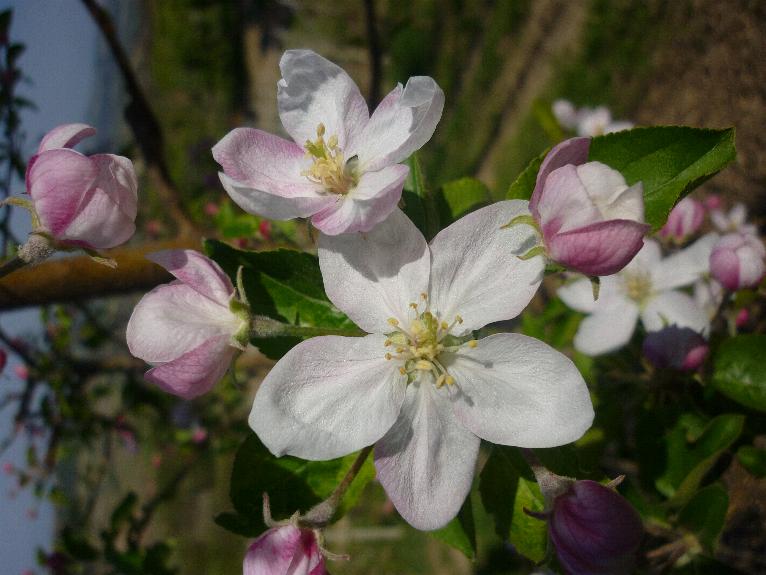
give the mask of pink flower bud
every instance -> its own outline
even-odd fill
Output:
[[[268,241],[271,239],[272,227],[271,221],[267,220],[262,220],[259,224],[259,232],[264,240]]]
[[[668,368],[680,371],[695,371],[704,363],[709,351],[707,341],[697,332],[687,327],[680,327],[673,325],[660,330],[648,333],[643,343],[643,353],[656,368]]]
[[[732,233],[724,236],[716,243],[710,256],[710,268],[712,276],[729,290],[734,290],[756,286],[764,275],[766,268],[764,261],[766,254],[766,249],[760,239],[748,233]]]
[[[205,204],[204,209],[204,213],[209,216],[214,216],[218,214],[220,210],[220,207],[216,204],[212,202],[209,202]]]
[[[749,323],[750,317],[750,312],[745,308],[741,308],[737,314],[735,320],[735,324],[737,328],[741,328],[745,326]]]
[[[641,518],[632,506],[613,489],[590,480],[575,481],[568,490],[554,500],[549,522],[549,534],[561,565],[569,575],[623,575],[632,572],[632,568],[643,533]]]
[[[2,372],[6,365],[7,361],[7,353],[4,349],[0,348],[0,372]]]
[[[208,437],[208,431],[203,427],[197,427],[193,430],[191,439],[193,443],[198,444],[204,443]]]
[[[597,276],[614,274],[628,264],[643,245],[643,238],[650,227],[643,223],[644,209],[641,182],[629,187],[620,173],[599,162],[587,162],[590,138],[571,138],[554,147],[544,160],[538,173],[536,185],[530,203],[530,209],[541,230],[548,256],[560,265],[587,275]]]
[[[14,372],[19,379],[26,381],[29,377],[29,371],[28,367],[22,364],[14,366]]]
[[[127,343],[132,354],[155,366],[145,374],[146,379],[167,391],[188,400],[209,391],[226,373],[238,349],[245,349],[249,320],[232,312],[229,306],[235,291],[231,281],[215,262],[193,250],[166,250],[149,255],[149,259],[161,265],[176,277],[177,281],[156,288],[142,298],[134,310],[127,327]]]
[[[125,157],[109,154],[96,154],[88,157],[69,148],[96,132],[93,128],[84,124],[70,124],[57,127],[44,137],[36,155],[29,161],[26,174],[26,188],[32,199],[43,230],[65,245],[97,249],[112,248],[125,242],[134,234],[137,205],[137,181],[132,162]]]
[[[680,242],[696,232],[701,226],[704,220],[705,212],[703,205],[699,202],[691,198],[686,197],[677,204],[670,213],[666,223],[659,232],[659,235],[664,238]]]
[[[161,234],[163,227],[160,221],[156,220],[157,219],[152,219],[147,222],[145,226],[145,230],[147,235],[153,238],[157,237]]]
[[[322,555],[314,532],[309,529],[302,529],[289,524],[284,526],[272,528],[267,531],[252,543],[248,550],[243,563],[243,575],[326,575],[325,561]]]
[[[15,468],[13,464],[9,462],[4,462],[2,466],[3,473],[7,475],[13,475],[15,471]]]
[[[708,194],[703,200],[703,204],[706,210],[711,211],[720,210],[722,206],[722,201],[719,195],[715,194]]]

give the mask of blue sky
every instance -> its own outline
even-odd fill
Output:
[[[37,104],[37,111],[26,111],[23,116],[23,127],[26,134],[26,157],[32,153],[43,134],[56,125],[73,122],[89,121],[88,107],[92,101],[92,94],[97,85],[94,70],[94,53],[100,40],[96,29],[79,0],[0,0],[0,9],[14,7],[11,39],[26,44],[26,51],[19,62],[24,74],[30,81],[21,86],[19,92]],[[50,550],[54,517],[50,507],[39,503],[30,493],[22,492],[12,498],[7,497],[16,482],[0,473],[0,524],[5,526],[0,542],[0,555],[3,575],[21,575],[26,568],[36,570],[35,552],[38,545]],[[35,310],[18,311],[0,314],[0,325],[12,335],[38,332],[41,327]],[[0,464],[7,462],[20,465],[23,461],[26,444],[18,440],[13,448],[0,458]],[[0,377],[0,386],[5,391],[19,386],[10,365]],[[12,408],[0,412],[0,438],[5,437],[12,427]],[[14,219],[14,226],[21,238],[29,228],[29,220],[20,209]],[[38,519],[32,520],[27,517],[29,509],[39,510]]]

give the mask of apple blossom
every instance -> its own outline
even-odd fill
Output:
[[[657,331],[668,325],[690,328],[697,332],[706,332],[709,327],[709,318],[704,309],[700,308],[691,297],[676,289],[692,284],[708,272],[707,262],[713,244],[717,239],[717,234],[709,234],[682,250],[663,260],[659,244],[653,240],[646,240],[642,249],[630,263],[619,273],[601,278],[600,297],[594,302],[590,283],[585,277],[560,287],[557,294],[569,307],[589,315],[582,320],[574,339],[575,348],[585,354],[593,356],[610,352],[620,348],[630,340],[640,315],[644,328],[649,332]]]
[[[690,197],[685,197],[676,205],[670,213],[666,223],[659,232],[660,237],[671,239],[679,243],[698,231],[704,221],[705,213],[704,205]]]
[[[634,124],[628,121],[614,121],[611,113],[609,109],[603,106],[593,108],[583,108],[578,111],[577,131],[578,135],[582,136],[591,137],[617,132],[633,128]]]
[[[135,307],[127,326],[127,341],[131,354],[155,366],[145,374],[146,379],[171,393],[188,400],[207,392],[223,377],[236,353],[246,347],[248,339],[249,320],[242,304],[235,300],[235,290],[230,280],[215,262],[192,250],[166,250],[151,254],[147,257],[165,268],[177,279],[173,282],[159,286],[144,296]]]
[[[738,203],[733,206],[731,210],[727,213],[720,209],[713,209],[710,213],[711,220],[716,228],[722,233],[737,232],[753,235],[757,235],[757,229],[755,225],[747,223],[747,209],[743,203]]]
[[[599,162],[587,162],[590,138],[572,138],[557,145],[548,154],[540,166],[535,187],[530,202],[530,210],[540,229],[545,247],[549,258],[567,268],[592,276],[613,274],[625,266],[641,248],[644,236],[650,227],[643,223],[644,209],[641,182],[629,187],[620,173]]]
[[[326,575],[325,561],[313,530],[302,528],[289,523],[268,530],[256,539],[249,547],[243,563],[243,575]]]
[[[470,489],[481,439],[508,445],[548,447],[576,441],[592,423],[593,410],[583,378],[568,358],[540,341],[520,334],[500,333],[476,341],[471,334],[489,323],[517,317],[537,291],[543,275],[543,258],[519,259],[516,254],[534,240],[531,228],[523,225],[500,231],[502,223],[528,212],[526,201],[503,201],[473,212],[439,232],[429,245],[413,223],[399,210],[369,233],[319,237],[319,259],[326,292],[331,301],[369,335],[357,338],[323,336],[303,341],[286,354],[265,378],[256,395],[248,422],[269,450],[277,456],[287,454],[311,460],[333,459],[373,444],[377,476],[399,513],[416,528],[427,530],[440,528],[456,515]]]
[[[288,50],[282,57],[280,67],[283,77],[278,84],[278,107],[282,123],[294,142],[251,128],[236,128],[213,147],[213,156],[223,169],[219,176],[224,187],[235,202],[247,212],[277,220],[310,217],[314,226],[328,235],[370,230],[392,212],[400,198],[408,167],[400,163],[430,139],[441,116],[445,95],[431,77],[411,77],[404,89],[400,84],[386,96],[371,116],[358,88],[346,72],[333,63],[309,50]]]
[[[748,233],[738,232],[725,235],[714,245],[710,258],[710,269],[712,276],[725,287],[732,291],[743,288],[756,287],[766,272],[766,263],[764,259],[766,255],[766,249],[762,241],[757,237]]]
[[[656,331],[648,333],[642,345],[643,354],[656,368],[669,368],[681,371],[695,371],[704,363],[709,351],[709,347],[704,337],[690,328],[683,328],[673,325]]]
[[[590,480],[580,480],[572,483],[568,490],[555,498],[549,518],[549,535],[560,563],[568,575],[622,575],[632,572],[643,534],[643,525],[640,517],[634,508],[612,488]]]
[[[573,130],[577,127],[578,119],[578,111],[571,101],[563,99],[558,99],[553,102],[552,109],[553,115],[561,126],[569,130]]]
[[[95,133],[95,129],[84,124],[69,124],[56,127],[44,137],[35,156],[29,161],[26,174],[26,188],[32,199],[39,225],[35,231],[47,233],[61,245],[97,249],[111,248],[126,242],[134,233],[137,208],[137,181],[132,162],[128,158],[111,154],[97,154],[86,156],[70,148]]]

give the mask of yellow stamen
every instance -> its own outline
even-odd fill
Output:
[[[477,340],[471,340],[467,342],[467,345],[471,348],[476,348],[478,343]]]

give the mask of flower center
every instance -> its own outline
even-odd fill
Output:
[[[440,388],[444,385],[453,385],[455,381],[439,358],[442,352],[455,352],[463,343],[459,339],[450,334],[451,328],[464,322],[458,314],[450,324],[442,320],[435,314],[428,310],[427,294],[423,293],[421,297],[421,303],[410,302],[410,308],[414,310],[414,317],[406,328],[401,327],[397,319],[389,318],[388,322],[398,330],[391,333],[384,344],[386,348],[393,348],[395,353],[387,352],[384,357],[388,360],[398,360],[404,363],[399,368],[401,375],[408,375],[411,382],[421,373],[430,373],[434,379],[435,387]],[[477,345],[476,340],[470,340],[464,343],[473,348]],[[425,310],[420,310],[421,304]]]
[[[638,303],[642,303],[651,294],[652,288],[650,276],[647,272],[629,272],[623,273],[622,284],[622,288],[625,295],[629,298]]]
[[[340,195],[346,195],[358,182],[358,177],[355,172],[356,162],[355,157],[345,163],[343,154],[338,145],[338,135],[333,135],[325,142],[325,126],[321,122],[317,128],[317,137],[316,141],[306,140],[305,147],[307,156],[313,159],[312,167],[300,173],[313,182],[320,185],[328,192]]]

